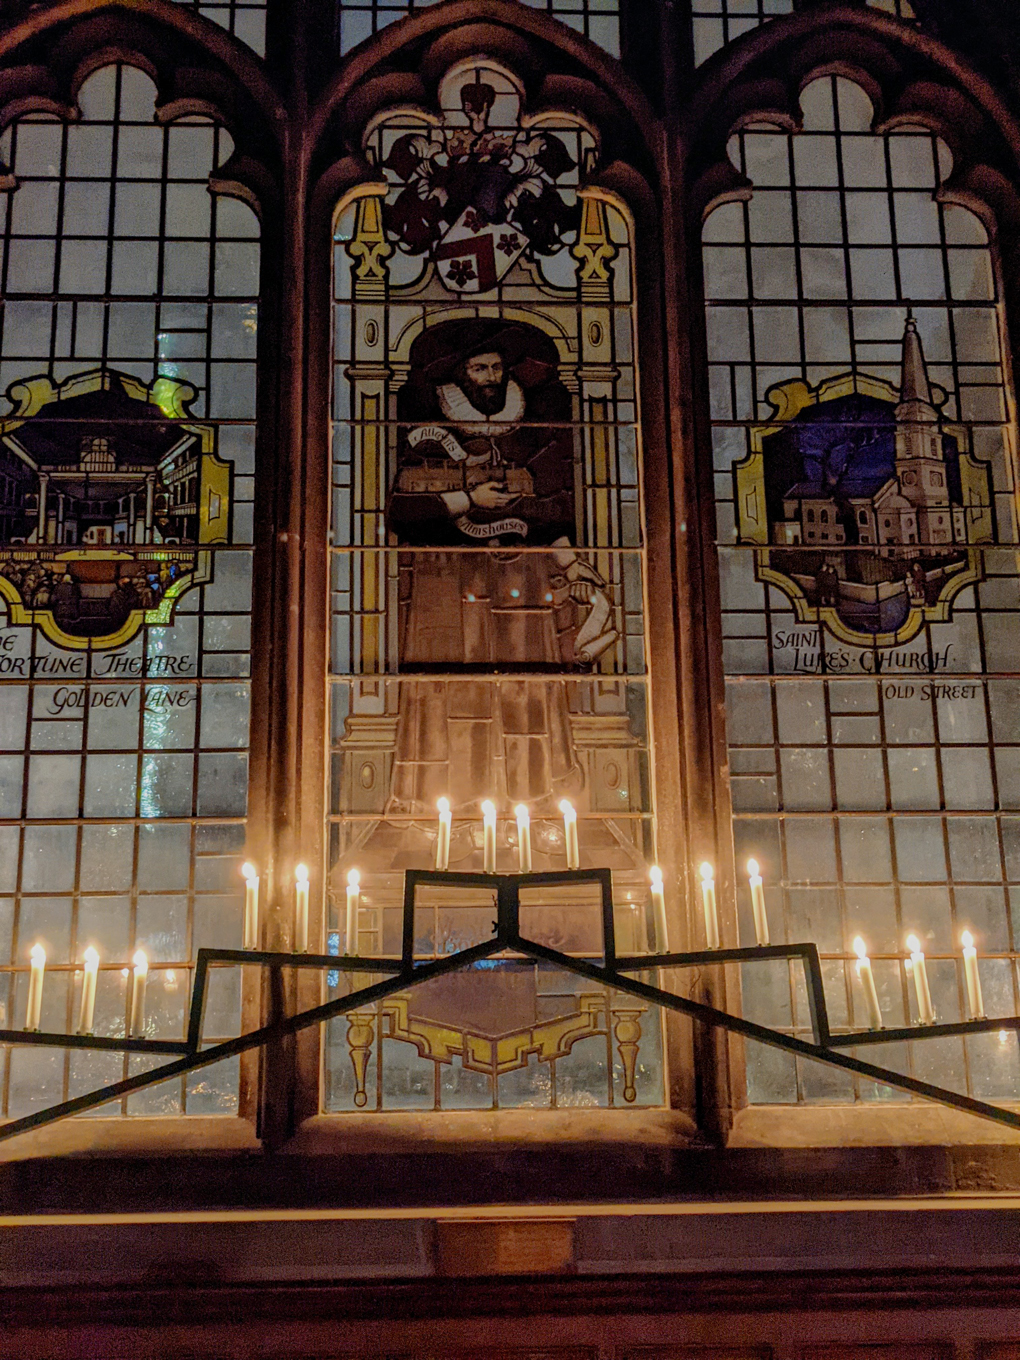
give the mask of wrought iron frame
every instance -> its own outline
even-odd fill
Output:
[[[528,874],[496,874],[407,870],[404,875],[401,958],[202,948],[198,951],[186,1039],[178,1041],[0,1030],[0,1043],[174,1056],[173,1061],[1,1125],[0,1140],[11,1138],[153,1085],[271,1043],[404,990],[461,970],[502,951],[545,963],[700,1022],[817,1062],[821,1062],[1019,1130],[1020,1113],[864,1061],[843,1050],[869,1044],[922,1040],[1006,1030],[1020,1031],[1020,1016],[832,1034],[830,1029],[817,945],[808,943],[623,956],[616,955],[611,871],[605,868]],[[231,965],[391,975],[349,994],[203,1049],[201,1034],[210,965]],[[628,975],[637,972],[766,960],[799,960],[803,966],[813,1038],[810,1042],[740,1017]],[[603,935],[602,963],[566,954],[520,935],[519,917],[521,889],[568,885],[598,885]],[[495,891],[496,918],[493,938],[435,961],[417,963],[414,956],[414,919],[418,886],[462,888],[485,887]]]

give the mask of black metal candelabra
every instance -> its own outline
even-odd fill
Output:
[[[467,968],[500,953],[543,962],[660,1007],[791,1053],[1020,1130],[1020,1114],[866,1061],[847,1051],[861,1046],[1020,1029],[1020,1016],[836,1033],[830,1028],[817,945],[809,943],[617,956],[611,870],[583,869],[558,872],[503,874],[408,870],[405,874],[400,958],[200,948],[197,956],[186,1039],[179,1041],[0,1029],[0,1043],[170,1056],[169,1062],[0,1125],[0,1141],[85,1111],[145,1088],[260,1047],[411,988]],[[231,1039],[203,1048],[202,1031],[210,966],[240,965],[274,969],[291,968],[385,975],[382,980]],[[809,1041],[716,1008],[634,975],[696,967],[799,959],[804,971],[812,1033]],[[491,938],[439,959],[421,962],[414,957],[414,927],[418,890],[422,888],[485,888],[494,892],[496,917]],[[598,887],[603,947],[601,959],[569,955],[520,933],[521,890],[570,885]]]

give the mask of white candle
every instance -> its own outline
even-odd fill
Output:
[[[520,873],[532,873],[532,857],[529,809],[521,803],[514,809],[517,823],[519,867]]]
[[[493,802],[487,800],[482,803],[483,823],[483,872],[488,873],[496,873],[496,809]]]
[[[437,805],[439,816],[435,865],[436,871],[448,871],[452,820],[449,800],[444,797],[438,800]]]
[[[576,810],[568,800],[562,800],[559,805],[564,824],[564,835],[567,865],[567,870],[579,870],[579,847]]]
[[[652,899],[656,949],[662,952],[668,952],[668,935],[664,897],[663,876],[661,868],[657,866],[652,866],[649,871],[651,897]]]
[[[295,951],[301,953],[308,951],[309,918],[309,878],[307,866],[302,863],[295,867],[295,907],[296,911],[295,934]]]
[[[360,883],[360,872],[356,869],[350,869],[347,878],[346,907],[346,951],[348,955],[356,955],[358,951],[359,937]]]
[[[702,880],[701,886],[707,945],[711,949],[720,948],[720,938],[715,891],[714,875],[712,865],[706,862],[701,865],[700,871]]]
[[[84,951],[84,967],[78,1027],[77,1034],[86,1035],[92,1032],[93,1026],[99,956],[95,948],[91,946]]]
[[[974,945],[973,937],[969,931],[963,931],[962,936],[964,966],[968,1008],[972,1019],[984,1019],[983,1000],[978,966],[977,951]]]
[[[46,954],[43,945],[36,943],[30,951],[31,968],[26,1013],[25,1030],[38,1031],[40,1026],[42,998],[46,958]]]
[[[915,934],[907,938],[907,945],[910,950],[910,961],[917,1005],[919,1023],[924,1024],[934,1023],[935,1018],[926,971],[925,957],[921,949],[920,942]]]
[[[133,965],[130,1016],[130,1036],[141,1036],[145,1031],[145,1000],[148,966],[146,953],[139,949],[133,956]]]
[[[246,950],[253,950],[258,948],[259,931],[258,926],[259,904],[259,878],[257,869],[249,862],[245,862],[241,871],[245,879],[246,887],[243,928],[243,938],[242,947]]]
[[[878,996],[871,963],[864,940],[858,935],[852,944],[857,955],[856,971],[863,988],[869,1019],[869,1028],[873,1030],[884,1028]]]
[[[758,862],[753,858],[748,860],[748,868],[756,941],[759,946],[768,946],[770,941],[763,886],[763,880],[760,874]]]

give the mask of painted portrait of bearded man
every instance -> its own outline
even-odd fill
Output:
[[[558,798],[580,794],[581,774],[572,746],[566,681],[540,678],[562,672],[585,673],[592,656],[577,644],[586,609],[606,602],[604,583],[592,566],[577,556],[573,414],[570,394],[559,378],[557,346],[536,327],[497,318],[469,318],[428,327],[411,346],[409,377],[397,396],[399,439],[396,473],[387,504],[387,526],[412,552],[400,554],[400,671],[446,678],[403,681],[390,802],[391,812],[432,816],[439,796],[449,797],[454,808],[475,813],[480,799],[528,803],[534,814],[554,814]]]

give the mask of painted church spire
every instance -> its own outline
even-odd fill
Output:
[[[931,386],[921,338],[912,311],[907,316],[902,345],[902,369],[900,399],[896,419],[915,422],[938,423],[938,414],[932,400]]]

